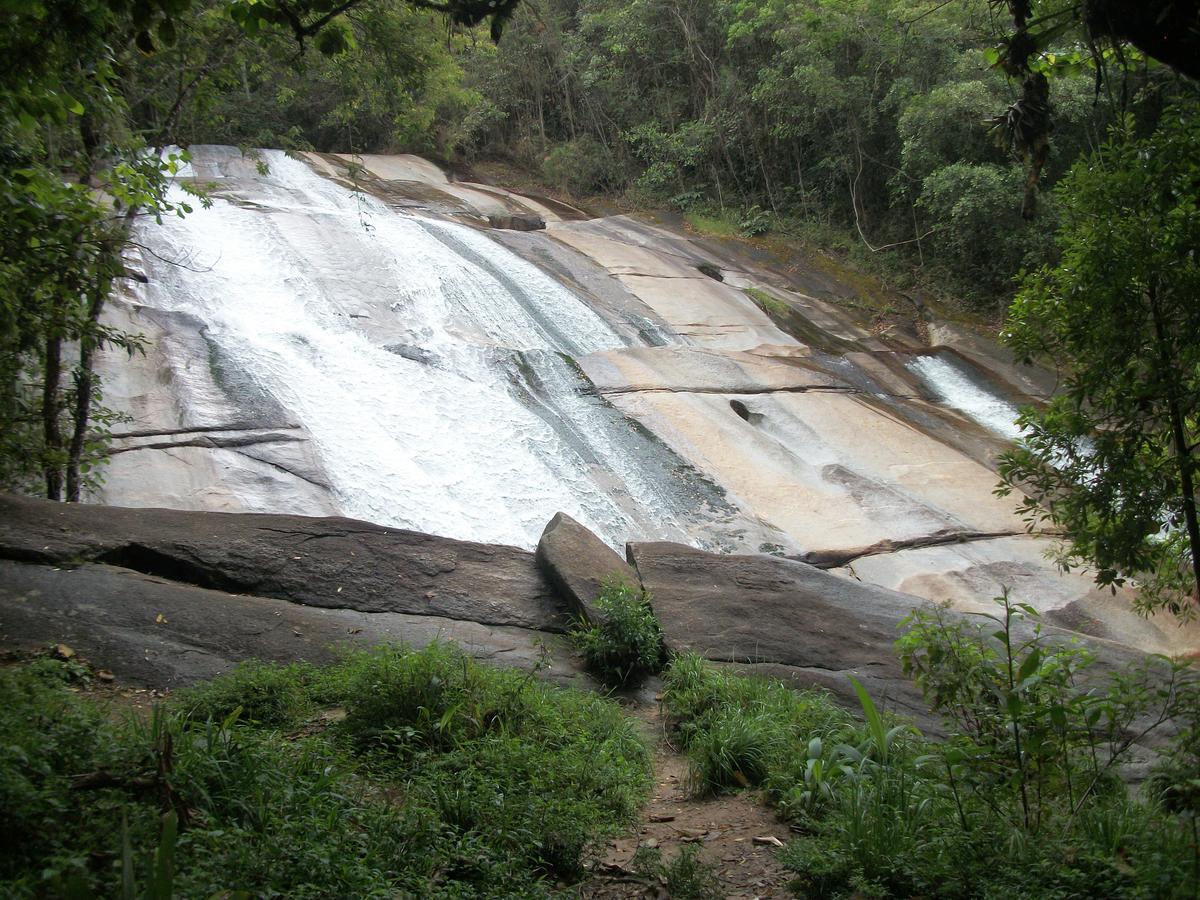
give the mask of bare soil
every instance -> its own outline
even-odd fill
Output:
[[[658,847],[666,864],[688,845],[700,845],[699,860],[713,867],[719,884],[720,896],[734,900],[750,900],[793,896],[787,888],[792,876],[775,860],[775,853],[789,839],[789,827],[778,819],[756,790],[710,797],[697,796],[690,785],[688,759],[671,745],[661,710],[657,705],[631,710],[655,738],[655,785],[635,833],[612,841],[593,870],[593,877],[580,887],[578,896],[597,900],[613,898],[663,898],[669,896],[661,884],[644,879],[631,867],[634,855],[640,846]]]

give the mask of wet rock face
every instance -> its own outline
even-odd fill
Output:
[[[1154,651],[1188,650],[1200,643],[1200,625],[1186,632],[1128,614],[1129,596],[1100,597],[1085,574],[1060,575],[1044,557],[1052,539],[1025,536],[1016,498],[995,498],[996,458],[1009,444],[1016,407],[1044,399],[1054,380],[1020,367],[987,337],[934,321],[918,301],[889,297],[914,316],[875,316],[878,288],[801,255],[783,261],[743,243],[715,241],[627,216],[588,217],[575,209],[492,186],[460,181],[419,157],[309,154],[302,161],[266,150],[271,170],[264,176],[234,148],[193,147],[195,178],[217,182],[215,206],[147,234],[159,256],[198,258],[195,272],[144,260],[146,279],[110,305],[113,323],[150,337],[146,360],[110,359],[103,372],[109,404],[135,419],[119,436],[99,501],[134,506],[349,516],[408,530],[533,549],[553,513],[562,511],[616,549],[628,542],[670,541],[737,554],[764,552],[810,562],[883,588],[977,610],[1003,589],[1047,614]]]

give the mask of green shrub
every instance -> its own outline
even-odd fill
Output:
[[[691,766],[694,789],[700,792],[715,792],[726,788],[758,786],[765,780],[772,767],[788,748],[788,734],[770,715],[762,711],[729,709],[710,719],[707,727],[697,732],[688,745],[688,755]]]
[[[757,205],[753,205],[742,214],[738,221],[739,232],[745,237],[755,237],[766,233],[771,230],[772,222],[772,215]]]
[[[838,733],[850,720],[823,695],[813,692],[797,692],[776,681],[742,676],[714,667],[692,652],[676,657],[664,676],[663,699],[679,739],[689,757],[693,789],[704,794],[731,788],[771,784],[773,774],[785,770],[793,760],[797,733]]]
[[[794,692],[781,683],[736,675],[688,654],[677,658],[665,675],[663,697],[678,739],[690,756],[697,784],[708,791],[761,780],[767,797],[801,834],[779,854],[784,865],[796,874],[796,893],[810,897],[1190,897],[1199,889],[1195,810],[1200,701],[1193,677],[1161,660],[1099,678],[1087,676],[1092,657],[1077,646],[1051,643],[1034,627],[1017,639],[1019,617],[1035,618],[1032,611],[1000,598],[1000,610],[981,631],[940,611],[915,613],[900,644],[902,656],[934,707],[947,714],[950,738],[930,744],[915,729],[880,712],[855,681],[865,722],[855,723],[824,694]],[[1146,800],[1130,797],[1115,775],[1134,734],[1173,715],[1178,733],[1158,766]]]
[[[294,663],[286,666],[255,662],[241,663],[218,679],[176,692],[173,704],[181,714],[203,721],[208,718],[221,723],[238,709],[240,720],[267,726],[285,726],[297,724],[313,711],[308,689],[317,671],[307,663]]]
[[[555,146],[546,157],[542,165],[544,175],[551,183],[575,196],[589,196],[618,188],[625,180],[620,163],[608,147],[593,139],[585,137]]]
[[[207,897],[236,890],[263,897],[472,896],[547,896],[549,878],[577,878],[591,849],[629,824],[649,788],[649,753],[630,721],[610,700],[543,684],[526,673],[480,667],[452,646],[437,644],[418,652],[391,647],[353,654],[330,668],[252,664],[181,695],[149,718],[105,716],[54,673],[31,667],[0,672],[0,779],[5,851],[0,857],[0,896],[118,896],[126,876],[142,886],[155,884],[156,848],[167,846],[162,814],[170,810],[180,824],[174,850],[173,895]],[[346,709],[345,719],[317,714],[329,704]],[[278,725],[299,723],[304,726],[285,736]]]
[[[664,657],[663,634],[645,592],[618,579],[611,579],[603,583],[596,605],[604,618],[598,623],[580,623],[571,631],[571,638],[583,654],[587,667],[606,684],[613,686],[626,686],[639,683],[645,676],[660,671]]]

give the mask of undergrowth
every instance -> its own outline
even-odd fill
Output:
[[[689,844],[683,846],[672,858],[664,861],[661,848],[643,845],[637,849],[631,863],[632,870],[642,878],[661,886],[670,900],[715,900],[723,896],[713,864],[701,861],[699,845]]]
[[[579,622],[571,632],[571,638],[583,655],[588,669],[607,685],[617,687],[636,685],[648,675],[656,673],[661,669],[665,656],[663,636],[660,625],[650,605],[648,596],[643,589],[632,586],[618,578],[610,578],[603,583],[595,605],[602,616],[599,622]]]
[[[779,853],[781,861],[796,874],[794,890],[803,897],[1101,897],[1118,898],[1195,897],[1200,887],[1196,821],[1200,760],[1197,721],[1200,705],[1193,676],[1161,659],[1099,677],[1088,671],[1094,660],[1081,646],[1052,641],[1040,634],[1032,610],[999,598],[999,612],[978,629],[941,611],[914,613],[898,649],[933,708],[947,717],[949,739],[935,743],[924,738],[913,725],[881,713],[860,683],[853,682],[863,713],[861,720],[835,706],[828,694],[793,691],[782,683],[732,674],[691,655],[678,656],[664,676],[663,698],[676,735],[691,763],[693,786],[701,794],[757,786],[800,835]],[[1145,790],[1132,795],[1116,773],[1138,738],[1171,719],[1179,731]]]
[[[45,661],[0,673],[0,841],[0,894],[7,896],[136,896],[160,896],[203,897],[540,896],[579,877],[593,847],[631,822],[649,787],[649,756],[643,742],[615,704],[594,696],[544,685],[527,673],[480,667],[451,645],[435,644],[419,652],[390,647],[352,654],[334,667],[250,665],[177,696],[149,717],[110,715],[69,689],[59,664]],[[162,894],[164,861],[172,882]]]

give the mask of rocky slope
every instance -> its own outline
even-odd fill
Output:
[[[857,283],[798,260],[786,269],[746,252],[625,216],[591,217],[563,205],[453,178],[417,157],[362,157],[360,168],[339,156],[269,157],[269,175],[229,148],[195,148],[196,166],[184,175],[211,187],[217,206],[145,236],[146,244],[183,267],[145,259],[151,282],[114,303],[115,322],[147,334],[147,357],[108,361],[107,397],[133,420],[120,428],[101,501],[124,506],[351,516],[396,528],[533,549],[544,522],[562,509],[619,549],[628,541],[668,541],[721,552],[772,554],[817,564],[839,578],[969,609],[983,609],[1002,588],[1069,627],[1148,650],[1175,652],[1194,648],[1196,633],[1130,614],[1127,595],[1096,591],[1086,572],[1060,573],[1043,557],[1052,540],[1026,535],[1012,499],[995,498],[994,458],[1012,433],[1012,411],[1053,387],[1045,373],[1014,367],[987,341],[930,318],[914,329],[870,320],[859,311]]]
[[[166,689],[208,677],[245,658],[327,661],[342,647],[396,641],[419,647],[435,639],[455,640],[480,659],[527,668],[548,667],[549,678],[590,683],[562,635],[573,618],[591,611],[602,580],[617,576],[646,588],[670,649],[695,651],[711,660],[784,679],[800,687],[826,687],[852,708],[856,703],[847,675],[856,675],[882,704],[911,717],[929,734],[941,728],[901,669],[893,647],[903,621],[919,599],[842,577],[798,561],[761,554],[716,554],[669,542],[631,543],[624,561],[594,533],[561,514],[548,523],[536,554],[516,548],[457,541],[344,519],[67,505],[0,495],[0,643],[25,650],[63,641],[123,680]],[[1046,633],[1053,640],[1085,640],[1100,657],[1094,675],[1130,667],[1144,657],[1133,647],[1050,626]]]

